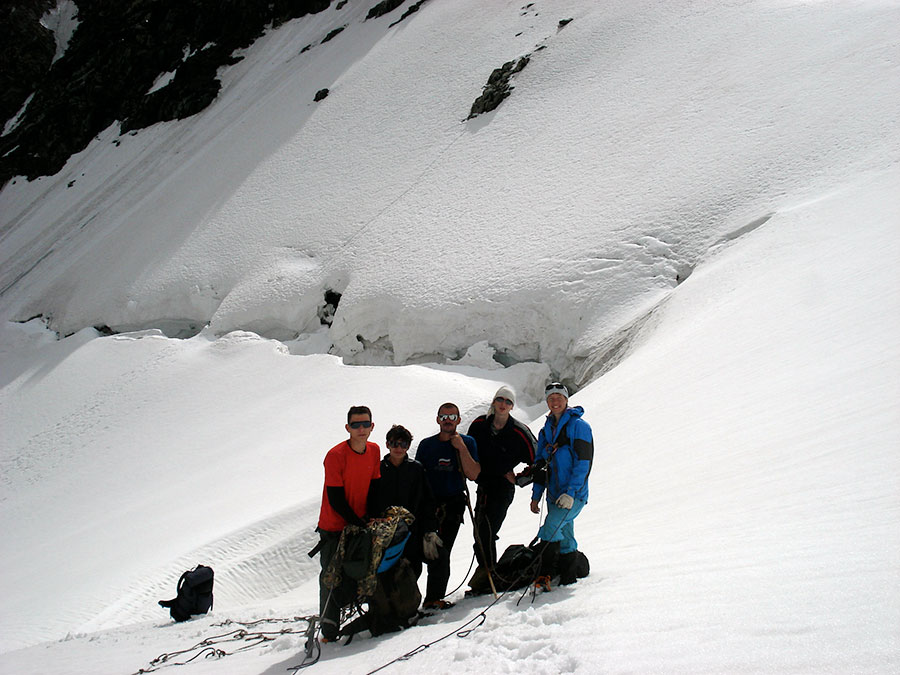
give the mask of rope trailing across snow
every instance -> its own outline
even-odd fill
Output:
[[[166,666],[185,665],[201,658],[221,658],[262,645],[284,635],[305,635],[308,643],[312,640],[315,657],[310,661],[311,655],[308,648],[307,658],[299,665],[287,668],[288,671],[296,671],[315,664],[319,657],[319,644],[316,638],[317,628],[317,617],[313,615],[301,617],[297,616],[290,618],[270,618],[247,622],[228,620],[211,625],[221,627],[233,625],[242,626],[229,632],[206,638],[189,648],[162,654],[151,661],[148,667],[139,669],[134,675],[141,675],[154,672]],[[511,588],[507,588],[490,604],[469,620],[441,637],[418,646],[414,649],[371,671],[366,675],[372,675],[398,662],[407,660],[428,648],[454,635],[460,638],[465,638],[486,622],[486,613],[510,592]],[[304,624],[299,628],[289,625],[276,630],[250,631],[246,629],[264,624]],[[220,646],[234,643],[245,643],[229,652]],[[530,590],[534,596],[534,586],[526,586],[516,605]],[[191,655],[181,660],[175,659]]]
[[[465,638],[484,623],[486,619],[486,612],[503,597],[506,593],[502,594],[487,607],[480,612],[474,617],[448,633],[430,642],[422,644],[410,651],[386,663],[375,669],[368,672],[367,675],[371,675],[380,671],[396,663],[408,660],[430,647],[456,634],[459,638]],[[477,620],[479,621],[477,625],[467,628],[471,624]]]
[[[187,649],[161,654],[151,661],[149,667],[138,670],[134,675],[140,675],[153,672],[165,666],[185,665],[199,658],[220,658],[253,648],[271,641],[282,635],[308,635],[310,631],[315,629],[315,616],[296,617],[290,618],[270,618],[247,622],[242,622],[229,620],[213,625],[220,627],[235,625],[242,626],[226,633],[207,638]],[[266,630],[250,631],[246,629],[264,624],[301,624],[299,628],[292,625],[288,625],[276,630]],[[223,649],[221,645],[245,643],[230,651]],[[174,660],[187,655],[191,656],[182,660]]]
[[[306,637],[306,659],[300,664],[286,669],[295,672],[317,663],[321,654],[317,636],[317,615],[290,618],[269,618],[246,622],[228,620],[212,625],[220,627],[238,625],[242,627],[223,634],[207,638],[187,649],[162,654],[151,661],[149,667],[138,670],[134,675],[150,673],[170,665],[185,665],[201,657],[217,659],[256,647],[284,635],[302,635]],[[462,639],[467,637],[487,621],[486,613],[511,591],[518,578],[488,605],[472,618],[439,638],[423,644],[367,673],[372,675],[398,662],[408,660],[430,647],[454,635]],[[251,632],[246,629],[264,624],[304,624],[300,630],[289,625],[273,631],[259,631]],[[534,602],[536,590],[530,583],[516,602],[517,606],[530,590]],[[230,651],[223,650],[219,645],[240,642],[246,643]],[[361,608],[356,604],[348,613],[361,612]],[[193,654],[180,662],[171,660],[189,654]],[[542,555],[542,551],[534,561],[539,565]]]

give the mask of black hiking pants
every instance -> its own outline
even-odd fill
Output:
[[[445,596],[450,576],[450,554],[461,524],[466,506],[464,494],[442,501],[438,501],[437,511],[438,525],[438,535],[443,543],[438,549],[438,558],[433,561],[426,561],[428,571],[426,586],[425,603],[441,599]]]
[[[515,486],[503,477],[491,477],[491,479],[478,486],[474,515],[477,538],[474,544],[475,555],[479,565],[491,569],[496,565],[497,558],[496,543],[499,538],[499,532],[515,495]],[[482,545],[484,550],[484,555],[482,555]]]

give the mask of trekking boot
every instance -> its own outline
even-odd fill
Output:
[[[560,542],[547,542],[541,541],[536,545],[535,549],[540,557],[540,564],[538,576],[553,577],[558,571],[558,562],[560,547]]]
[[[577,582],[576,567],[577,551],[573,551],[559,556],[559,568],[560,574],[559,585],[569,585]]]
[[[474,572],[469,582],[469,586],[472,590],[472,594],[481,594],[487,592],[483,589],[489,588],[488,569],[483,566],[479,565]]]
[[[547,575],[543,575],[537,577],[534,582],[534,588],[543,592],[551,592],[551,577]]]
[[[327,643],[336,642],[339,637],[339,629],[335,622],[324,618],[320,623],[320,642],[324,644]]]

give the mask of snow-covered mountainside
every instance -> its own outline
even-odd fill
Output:
[[[365,2],[300,19],[271,31],[221,76],[224,88],[215,104],[195,117],[119,138],[113,126],[55,177],[10,185],[3,192],[3,305],[18,320],[42,314],[63,334],[96,324],[119,330],[158,327],[174,334],[192,334],[208,323],[218,335],[239,328],[282,339],[315,332],[327,289],[342,295],[330,336],[336,354],[359,362],[400,363],[459,355],[485,339],[507,363],[534,358],[583,383],[621,327],[640,318],[684,278],[714,244],[749,229],[776,212],[897,159],[896,46],[889,29],[898,17],[896,4],[839,5],[826,10],[803,3],[658,6],[654,3],[503,3],[490,7],[474,2],[433,3],[392,29],[393,14],[365,22]],[[514,92],[494,113],[465,120],[492,69],[526,54],[531,61],[513,80]],[[331,29],[346,24],[344,32],[322,44]],[[325,87],[331,94],[317,104],[314,94]]]
[[[435,432],[434,412],[445,399],[459,403],[466,428],[503,382],[520,392],[515,414],[537,429],[543,420],[542,385],[553,375],[571,384],[596,437],[590,501],[575,528],[593,573],[573,587],[521,602],[506,596],[468,638],[449,637],[389,672],[893,672],[900,661],[900,340],[900,189],[900,2],[491,2],[431,0],[397,24],[412,2],[368,21],[369,3],[346,2],[269,30],[225,69],[218,99],[196,116],[121,135],[114,124],[52,177],[8,182],[0,195],[0,528],[5,535],[0,567],[0,672],[136,672],[158,654],[194,645],[224,621],[304,615],[316,612],[318,560],[307,559],[321,496],[323,452],[342,439],[346,409],[361,402],[373,407],[378,442],[393,422],[408,426],[417,441]],[[317,672],[366,672],[453,631],[487,604],[467,600],[411,631],[325,648]],[[217,569],[215,613],[172,627],[154,601],[170,595],[179,573],[200,561]],[[288,634],[265,646],[183,667],[186,672],[275,673],[301,661],[302,637]],[[494,70],[524,57],[499,108],[469,119],[471,107]],[[501,535],[500,546],[530,541],[539,525],[520,490]],[[452,585],[462,582],[472,551],[468,523],[454,550]]]

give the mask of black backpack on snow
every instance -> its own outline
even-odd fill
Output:
[[[410,627],[418,620],[418,609],[422,598],[415,575],[410,564],[406,559],[401,558],[387,570],[378,574],[375,594],[368,599],[368,609],[347,625],[341,628],[339,635],[350,636],[367,629],[375,636],[397,631]]]
[[[538,575],[541,562],[538,553],[534,547],[518,544],[509,546],[499,558],[491,573],[497,592],[519,589],[533,582]],[[484,568],[480,568],[470,581],[471,591],[475,594],[484,594],[492,592],[487,573]]]
[[[186,621],[195,615],[206,614],[213,606],[213,593],[214,573],[213,568],[199,564],[196,568],[183,573],[177,585],[177,596],[170,600],[159,600],[159,605],[170,610],[171,617],[177,622]]]
[[[532,583],[539,574],[542,567],[540,545],[535,546],[536,540],[528,545],[515,544],[509,546],[498,560],[492,571],[492,578],[497,591],[501,592],[519,589]],[[471,594],[479,595],[488,593],[492,591],[486,571],[482,567],[470,580]],[[571,561],[572,567],[570,571],[577,578],[583,578],[589,575],[590,565],[586,555],[579,549]],[[558,556],[552,566],[551,577],[560,573]]]

